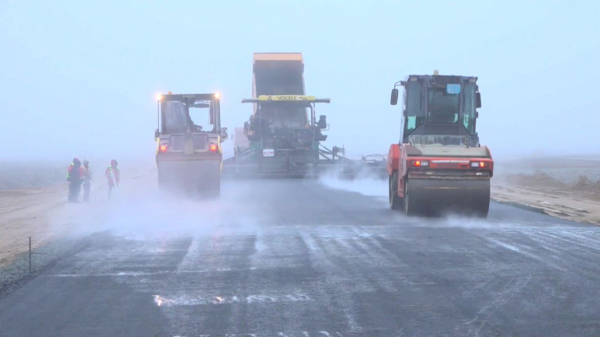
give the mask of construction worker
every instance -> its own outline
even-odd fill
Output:
[[[111,162],[110,166],[106,169],[105,174],[106,177],[108,181],[109,190],[108,193],[108,197],[110,200],[113,188],[115,189],[117,193],[117,197],[119,197],[118,188],[119,183],[120,179],[120,172],[118,168],[118,164],[116,160],[112,159]]]
[[[84,160],[83,165],[83,182],[84,196],[83,198],[84,202],[89,202],[90,188],[92,180],[93,181],[91,168],[90,170],[89,166],[89,162],[88,160]]]
[[[68,168],[67,176],[67,180],[69,183],[69,190],[68,201],[71,203],[77,203],[79,197],[81,186],[83,179],[83,168],[81,167],[81,163],[78,158],[74,158],[71,164]]]

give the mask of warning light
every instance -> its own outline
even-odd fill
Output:
[[[216,99],[220,99],[221,97],[221,93],[215,93],[214,96]]]
[[[423,161],[417,160],[412,162],[412,165],[416,167],[429,167],[429,161]]]
[[[160,152],[166,152],[168,149],[168,145],[166,144],[161,144],[159,147]]]
[[[471,162],[471,167],[474,168],[484,168],[488,167],[488,163],[483,161],[479,161],[481,162]]]
[[[219,149],[218,148],[217,144],[211,143],[210,142],[209,149],[211,152],[215,152]]]
[[[157,94],[156,96],[156,100],[158,101],[162,101],[163,97],[163,95],[161,94]]]

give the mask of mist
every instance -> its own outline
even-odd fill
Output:
[[[593,84],[600,75],[596,62],[600,57],[599,3],[550,2],[538,3],[505,2],[496,5],[474,1],[448,4],[444,2],[389,2],[377,7],[368,2],[354,3],[305,1],[291,4],[272,1],[248,2],[172,2],[154,3],[107,1],[102,3],[6,1],[0,2],[0,88],[3,150],[0,159],[9,161],[40,159],[68,163],[73,156],[145,160],[152,161],[155,148],[153,133],[157,123],[155,94],[160,92],[189,93],[222,92],[222,126],[241,127],[251,113],[251,106],[239,102],[251,96],[252,52],[302,52],[305,60],[306,94],[331,98],[331,104],[318,105],[316,114],[326,114],[331,125],[326,146],[345,145],[350,156],[374,153],[386,154],[390,143],[398,142],[402,108],[389,105],[389,95],[394,83],[410,74],[430,74],[437,68],[441,74],[478,75],[483,104],[478,124],[482,144],[488,145],[496,157],[542,153],[600,153],[600,142],[593,141],[600,118],[596,112],[600,99]]]

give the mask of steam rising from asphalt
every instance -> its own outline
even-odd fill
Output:
[[[72,222],[71,234],[84,235],[105,231],[135,239],[160,236],[186,236],[207,235],[231,230],[256,232],[257,228],[256,224],[264,214],[245,205],[243,200],[236,199],[239,194],[251,194],[245,191],[245,184],[237,184],[219,199],[203,199],[197,196],[187,197],[161,193],[158,189],[155,175],[148,175],[135,180],[123,180],[120,200],[106,200],[106,190],[102,188],[92,195],[92,202],[73,205],[69,205],[66,209],[69,213],[67,221],[64,214],[58,214],[53,217],[57,228],[64,227],[64,221]]]
[[[352,180],[346,180],[335,177],[332,175],[328,175],[319,179],[319,182],[328,188],[358,193],[366,196],[379,197],[387,197],[388,191],[388,182],[384,180],[372,178],[367,178]]]
[[[489,219],[484,219],[453,214],[447,214],[446,216],[439,218],[422,218],[418,224],[419,226],[437,228],[454,228],[477,229],[493,229],[514,227],[515,225],[509,222],[503,221],[497,221]]]
[[[119,234],[142,235],[187,235],[202,232],[210,232],[223,222],[222,215],[222,206],[220,202],[214,201],[195,202],[194,200],[164,198],[155,195],[123,202],[114,207],[105,225],[111,230]]]
[[[338,171],[334,170],[327,171],[321,174],[319,178],[319,182],[326,187],[333,189],[359,193],[365,196],[376,197],[388,197],[388,179],[384,176],[378,175],[376,169],[363,168],[354,174],[353,178],[345,178],[345,176]]]
[[[280,182],[273,180],[268,180],[260,184],[238,181],[234,183],[224,182],[222,196],[217,200],[210,200],[166,195],[159,192],[156,181],[156,172],[151,171],[124,178],[121,188],[121,200],[106,200],[106,186],[100,186],[92,193],[92,202],[88,204],[68,205],[52,216],[54,226],[58,231],[67,228],[76,235],[86,235],[106,231],[130,238],[141,239],[159,236],[198,236],[234,232],[249,232],[256,233],[261,231],[261,224],[272,222],[273,217],[284,219],[285,210],[272,205],[268,206],[263,202],[273,202],[263,198],[271,193],[269,189],[284,188],[279,184],[296,184],[292,181]],[[494,220],[464,217],[451,214],[441,218],[405,217],[402,212],[389,210],[387,197],[388,189],[388,181],[368,175],[361,175],[355,180],[340,179],[337,175],[329,174],[320,177],[317,183],[329,189],[356,193],[372,200],[378,209],[376,221],[387,221],[391,224],[428,227],[495,228],[513,226],[509,223]],[[256,190],[256,186],[261,186],[263,196]],[[312,184],[312,179],[305,183]]]
[[[353,180],[342,179],[332,173],[319,178],[319,182],[328,188],[338,190],[356,193],[373,198],[381,203],[384,207],[388,208],[388,181],[383,179],[377,178],[372,175],[364,174]],[[497,221],[490,219],[484,219],[459,215],[450,213],[438,218],[412,217],[406,217],[401,211],[397,211],[394,215],[398,222],[423,227],[450,228],[463,228],[467,229],[490,228],[497,228],[514,227],[514,224],[504,221]]]

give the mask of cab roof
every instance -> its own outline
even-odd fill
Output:
[[[212,100],[220,100],[220,93],[209,93],[207,94],[167,94],[161,95],[160,101],[178,101],[183,102],[190,101],[205,100],[203,101]]]
[[[404,82],[417,81],[422,81],[428,83],[438,83],[442,84],[453,83],[458,83],[467,82],[476,83],[479,78],[472,76],[450,75],[409,75],[405,78]]]

